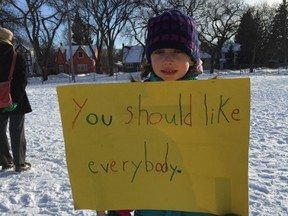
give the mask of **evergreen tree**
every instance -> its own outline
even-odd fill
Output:
[[[250,9],[247,12],[243,14],[239,27],[235,36],[235,42],[240,44],[241,45],[241,49],[238,55],[238,63],[245,64],[249,64],[251,59],[252,51],[251,53],[251,48],[254,42],[251,37],[251,31],[253,28],[253,17]]]
[[[243,14],[237,33],[235,37],[235,42],[240,44],[241,45],[241,49],[238,55],[237,63],[244,64],[252,68],[255,63],[259,63],[260,59],[257,55],[259,52],[260,47],[261,49],[263,34],[261,30],[262,29],[261,20],[257,12],[255,16],[250,8],[246,13]]]
[[[79,11],[77,10],[74,18],[71,30],[72,30],[72,44],[75,45],[87,45],[92,44],[91,34],[89,31],[89,25],[84,23],[80,16]]]
[[[286,0],[283,0],[283,1],[276,10],[276,14],[273,20],[272,29],[269,39],[269,46],[273,52],[270,58],[275,62],[288,64],[287,63],[288,37],[287,31],[288,33],[288,9]]]

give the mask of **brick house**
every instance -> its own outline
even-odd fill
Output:
[[[96,46],[92,46],[92,52],[89,46],[79,45],[73,45],[72,48],[73,67],[75,75],[76,74],[84,74],[88,73],[95,72],[96,64],[93,56],[94,54],[97,58],[97,51]],[[70,72],[70,53],[69,46],[61,46],[58,50],[56,60],[56,64],[57,72],[60,73],[65,73],[69,74]]]

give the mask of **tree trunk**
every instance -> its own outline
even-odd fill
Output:
[[[109,46],[107,50],[108,54],[107,52],[108,56],[108,62],[109,76],[113,76],[114,72],[113,71],[114,66],[113,55],[113,46],[110,47]]]
[[[210,70],[210,74],[213,74],[214,72],[214,68],[215,64],[214,66],[215,62],[215,53],[213,52],[211,56],[211,63]]]
[[[102,49],[101,47],[97,46],[97,51],[96,66],[96,73],[98,74],[102,74],[101,69],[101,63]]]
[[[254,70],[254,67],[256,55],[257,50],[256,52],[257,49],[255,48],[257,48],[256,43],[255,43],[253,47],[252,60],[251,58],[250,72],[251,74]]]
[[[48,80],[48,76],[47,67],[43,68],[41,66],[42,76],[42,82],[47,81]]]

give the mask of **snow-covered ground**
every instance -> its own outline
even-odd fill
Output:
[[[70,185],[67,171],[63,138],[56,88],[59,85],[69,84],[69,78],[62,74],[57,76],[50,76],[48,81],[42,85],[40,78],[30,78],[27,90],[33,110],[34,111],[26,116],[27,160],[32,163],[32,170],[18,174],[11,170],[0,173],[0,215],[59,215],[63,216],[78,215],[96,215],[96,211],[86,210],[74,210]],[[249,160],[249,207],[251,216],[288,216],[288,74],[287,70],[281,71],[275,71],[271,74],[268,70],[259,70],[255,74],[223,72],[223,77],[251,77],[251,128]],[[121,74],[112,77],[96,74],[87,76],[76,76],[76,82],[127,82],[129,75]],[[204,74],[200,79],[205,79],[210,76]]]

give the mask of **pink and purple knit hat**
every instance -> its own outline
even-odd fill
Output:
[[[198,34],[196,24],[192,18],[184,14],[178,10],[173,9],[164,12],[160,15],[149,19],[147,28],[148,32],[146,40],[146,57],[149,63],[151,63],[151,54],[154,50],[164,48],[172,48],[184,51],[189,57],[195,62],[199,61],[199,55]]]

